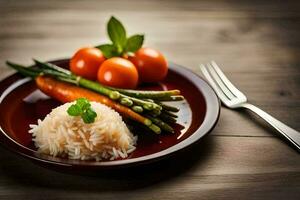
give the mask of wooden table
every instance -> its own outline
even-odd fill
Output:
[[[121,19],[128,28],[129,33],[146,33],[146,45],[161,50],[169,60],[185,66],[201,75],[198,65],[212,60],[217,61],[232,81],[249,96],[250,101],[256,104],[296,129],[300,130],[300,6],[299,1],[230,1],[147,1],[143,0],[129,1],[79,1],[40,1],[36,0],[14,1],[0,0],[0,75],[2,79],[14,72],[3,64],[7,59],[30,65],[33,57],[45,60],[69,57],[79,47],[97,44],[106,41],[105,24],[112,14]],[[274,131],[256,117],[246,112],[237,112],[222,108],[219,123],[211,134],[205,139],[184,160],[168,160],[157,164],[151,169],[142,167],[136,170],[136,175],[130,176],[126,174],[107,176],[100,174],[92,176],[83,176],[60,173],[38,166],[0,147],[0,199],[300,199],[300,159],[299,154],[276,136]]]

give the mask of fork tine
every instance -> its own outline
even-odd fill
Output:
[[[211,76],[222,91],[228,98],[228,99],[232,99],[235,98],[234,94],[231,92],[223,82],[215,70],[210,63],[207,63],[207,70],[210,72]]]
[[[206,67],[202,64],[200,64],[200,68],[202,72],[211,86],[217,94],[219,98],[220,98],[223,103],[224,103],[229,100],[228,98],[223,92],[217,85],[214,80],[211,76]]]
[[[235,96],[239,98],[246,98],[244,94],[237,89],[228,79],[218,66],[215,61],[211,61],[211,65],[214,69],[215,71],[218,75],[224,84],[233,94]]]

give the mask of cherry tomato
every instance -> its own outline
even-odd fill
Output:
[[[114,87],[123,88],[128,88],[132,89],[136,88],[136,87],[138,83],[138,72],[136,68],[132,62],[123,58],[117,57],[113,57],[103,62],[98,71],[98,81],[103,84]]]
[[[70,62],[70,70],[75,74],[83,77],[89,79],[96,80],[97,78],[97,73],[100,66],[105,60],[105,58],[100,50],[96,48],[90,47],[85,47],[87,48],[82,48],[77,51],[72,58]]]
[[[153,49],[149,48],[140,48],[135,54],[134,56],[129,57],[129,59],[137,68],[139,75],[140,81],[143,82],[155,82],[162,81],[166,76],[168,72],[168,69],[167,62],[163,55],[159,52]]]

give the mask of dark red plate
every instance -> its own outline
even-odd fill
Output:
[[[0,119],[0,143],[18,154],[47,166],[54,167],[60,167],[108,169],[131,166],[156,161],[169,156],[197,142],[205,135],[211,131],[217,122],[219,116],[220,108],[219,100],[209,85],[197,75],[190,71],[173,63],[169,63],[169,72],[167,77],[161,84],[143,86],[142,89],[153,89],[157,90],[168,89],[180,89],[187,101],[175,102],[176,106],[180,107],[178,122],[174,126],[175,130],[175,134],[169,134],[163,133],[159,135],[138,132],[138,142],[137,149],[127,158],[122,160],[95,162],[97,161],[87,161],[71,160],[64,158],[57,158],[37,153],[35,148],[31,140],[31,136],[28,132],[29,128],[29,124],[36,124],[37,119],[43,119],[52,109],[60,104],[59,102],[46,96],[39,91],[33,81],[16,74],[9,77],[0,82],[0,108],[1,112]],[[51,62],[62,67],[68,67],[68,60],[60,60]]]

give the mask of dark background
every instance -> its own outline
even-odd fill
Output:
[[[146,33],[145,46],[156,48],[163,52],[169,60],[191,69],[200,75],[199,64],[214,60],[219,64],[231,80],[249,97],[250,101],[300,131],[300,36],[300,2],[296,0],[292,1],[189,1],[147,1],[143,0],[129,1],[114,1],[110,0],[100,1],[40,1],[36,0],[18,1],[8,1],[0,0],[0,79],[4,78],[14,72],[3,65],[7,59],[30,65],[33,57],[45,60],[50,60],[69,57],[80,47],[106,42],[105,25],[110,16],[114,15],[124,23],[129,33]],[[237,112],[222,108],[220,120],[214,131],[198,145],[190,151],[181,156],[146,167],[119,171],[114,174],[102,172],[87,176],[75,175],[52,171],[39,166],[0,147],[0,199],[300,199],[300,161],[299,154],[276,136],[272,130],[254,116],[246,112]]]

